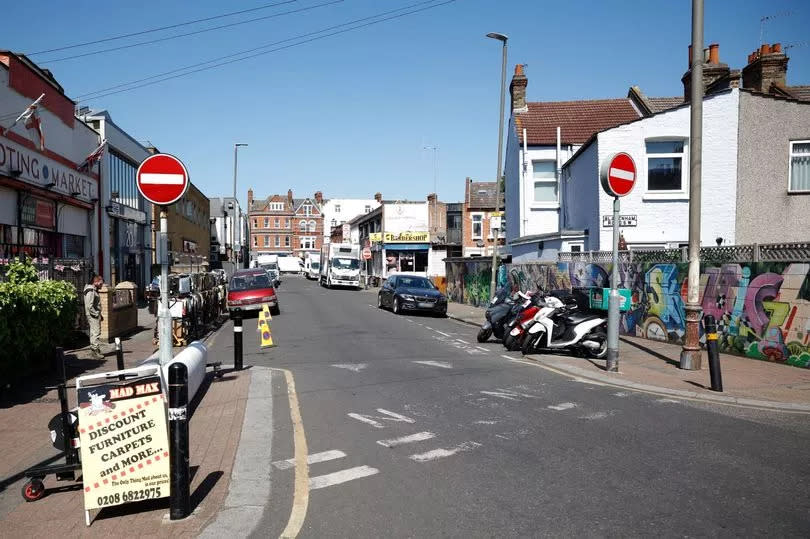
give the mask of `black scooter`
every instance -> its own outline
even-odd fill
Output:
[[[503,340],[506,333],[506,326],[522,309],[524,305],[531,299],[528,295],[518,292],[510,297],[508,288],[505,287],[498,290],[495,296],[491,301],[485,314],[486,321],[481,327],[478,333],[477,338],[478,342],[485,342],[493,335],[498,339]]]

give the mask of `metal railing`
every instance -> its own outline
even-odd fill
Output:
[[[700,251],[700,261],[706,263],[745,263],[770,261],[781,262],[805,262],[810,261],[810,242],[795,242],[792,243],[756,244],[707,247],[702,247]],[[688,249],[684,247],[679,249],[650,249],[624,250],[619,252],[619,263],[683,263],[688,262]],[[558,252],[558,261],[563,262],[607,263],[612,262],[612,251],[586,251],[584,252]]]

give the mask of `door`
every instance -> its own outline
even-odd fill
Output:
[[[393,292],[395,285],[396,277],[390,277],[385,281],[381,290],[382,297],[382,301],[384,306],[392,307],[392,300]]]

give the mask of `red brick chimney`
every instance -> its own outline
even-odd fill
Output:
[[[759,50],[755,50],[748,58],[748,64],[742,69],[743,88],[763,93],[769,93],[772,85],[784,87],[786,83],[786,74],[788,62],[788,58],[783,51],[780,43],[771,44],[763,44]]]
[[[514,75],[510,84],[511,104],[511,112],[524,112],[528,111],[526,96],[527,78],[524,73],[524,64],[516,64]]]
[[[378,203],[382,203],[382,195],[380,192],[376,192],[378,193],[375,193],[374,198]]]
[[[322,205],[323,201],[323,196],[321,191],[318,191],[314,193],[314,198],[315,200],[318,205]]]
[[[252,188],[249,188],[247,194],[247,202],[248,210],[250,210],[252,205],[253,199],[253,192]]]
[[[288,189],[287,198],[290,205],[292,206],[293,202],[293,193],[291,189]]]
[[[733,75],[731,70],[727,64],[720,62],[719,55],[719,44],[713,42],[708,48],[703,50],[703,84],[704,94],[707,90],[714,91],[722,90],[736,85],[734,78],[739,78],[739,74],[736,70]],[[689,54],[688,69],[682,78],[684,93],[684,101],[689,103],[691,96],[691,54],[692,48],[690,44],[688,48]]]

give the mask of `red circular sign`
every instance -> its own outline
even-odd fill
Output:
[[[631,156],[624,152],[616,154],[607,162],[602,174],[602,183],[604,188],[609,194],[619,197],[625,196],[631,192],[636,182],[637,173],[635,164]]]
[[[370,249],[371,248],[365,247],[362,252],[362,253],[364,260],[370,260],[372,257],[372,253]]]
[[[189,181],[188,173],[183,163],[177,158],[169,154],[155,154],[144,160],[138,168],[136,175],[138,188],[143,197],[156,205],[167,205],[172,204],[182,197],[188,187]]]

